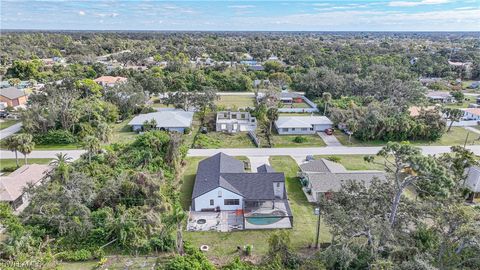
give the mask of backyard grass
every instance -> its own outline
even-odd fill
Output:
[[[304,102],[302,102],[300,103],[285,104],[281,107],[284,108],[311,108],[311,106]]]
[[[297,250],[307,247],[314,242],[317,218],[313,213],[314,208],[307,200],[301,188],[301,185],[296,176],[298,167],[292,158],[284,156],[275,156],[270,158],[270,163],[276,171],[285,173],[286,177],[286,186],[290,204],[293,214],[293,219],[294,227],[290,230],[291,236],[292,247]],[[206,244],[210,245],[210,250],[206,255],[211,258],[215,258],[220,261],[229,261],[230,256],[237,253],[237,246],[243,246],[247,244],[253,245],[253,256],[264,255],[268,249],[268,237],[276,230],[246,230],[226,233],[212,232],[185,232],[184,238],[195,246]],[[188,186],[193,187],[193,183],[189,184],[188,181],[193,182],[195,169],[187,168],[182,190],[182,204],[186,204],[187,196],[183,192],[188,191]],[[321,242],[329,242],[331,237],[326,228],[324,223],[322,223],[321,236]],[[196,168],[195,164],[200,159],[196,158],[190,161],[190,166]],[[190,198],[191,191],[187,194]]]
[[[319,136],[315,134],[311,135],[281,135],[276,134],[272,135],[272,140],[273,146],[277,148],[288,147],[319,147],[326,146],[326,145],[323,140]],[[298,143],[294,141],[295,137],[302,137],[306,139],[306,141],[301,143]]]
[[[0,121],[0,130],[2,130],[11,126],[19,122],[18,120],[2,120],[4,121]]]
[[[462,127],[452,127],[451,131],[445,133],[439,140],[435,141],[427,141],[421,140],[415,141],[411,141],[411,144],[421,146],[421,145],[438,146],[443,146],[464,145],[467,134],[470,133],[468,137],[467,145],[479,144],[479,135],[473,132],[471,132]],[[334,133],[335,135],[342,145],[349,146],[381,146],[387,143],[384,141],[369,141],[363,142],[356,139],[352,136],[350,144],[348,141],[348,136],[342,132],[338,131]]]
[[[465,98],[463,102],[461,103],[456,103],[446,104],[445,107],[452,108],[468,108],[469,104],[472,103],[476,103],[476,97],[472,96],[465,96]]]
[[[195,143],[195,148],[211,149],[226,148],[254,148],[255,146],[251,139],[246,132],[240,132],[231,134],[227,133],[219,132],[210,132],[206,134],[199,134]]]
[[[0,172],[1,170],[3,172],[6,168],[11,169],[9,168],[14,168],[16,167],[16,163],[15,159],[0,159]],[[28,164],[47,164],[49,163],[53,160],[49,158],[31,158],[33,159],[28,159]],[[19,166],[20,166],[24,165],[24,161],[23,156],[22,154],[19,154]]]
[[[364,161],[364,156],[366,155],[322,155],[320,156],[315,156],[316,159],[323,158],[334,157],[339,158],[341,159],[337,162],[343,165],[347,170],[379,170],[383,171],[384,167],[383,165],[382,165],[371,163]]]
[[[223,96],[218,96],[218,100],[216,101],[216,105],[220,107],[225,107],[225,109],[244,108],[249,107],[253,108],[254,106],[254,102],[255,98],[250,96],[238,95],[221,95]]]

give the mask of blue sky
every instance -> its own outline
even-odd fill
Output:
[[[233,30],[316,31],[480,31],[480,0],[400,0],[314,1],[206,1],[114,0],[0,0],[1,14],[0,29],[54,29],[77,30]]]

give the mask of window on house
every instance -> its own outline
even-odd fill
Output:
[[[237,119],[237,115],[236,114],[232,114],[232,119]]]
[[[224,118],[227,118],[227,113],[224,113]]]
[[[314,127],[310,128],[311,131],[315,130],[312,128]]]
[[[292,128],[291,131],[295,131],[295,128]]]
[[[241,114],[241,119],[245,119],[246,118],[245,114]]]
[[[212,198],[210,201],[210,206],[213,206],[214,204],[214,200]]]
[[[239,199],[225,199],[224,201],[224,205],[239,205]]]
[[[302,131],[307,131],[309,129],[307,128],[301,128]]]
[[[287,132],[288,132],[288,128],[282,128],[282,131]]]
[[[280,186],[280,182],[277,182],[276,185],[278,189]]]
[[[222,197],[222,190],[218,190],[218,197]]]

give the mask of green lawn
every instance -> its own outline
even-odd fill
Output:
[[[2,120],[0,123],[0,130],[2,130],[11,126],[21,121],[15,120]]]
[[[309,204],[301,188],[301,185],[296,176],[298,167],[292,158],[283,156],[270,157],[270,162],[274,169],[279,172],[284,172],[286,176],[286,186],[290,204],[293,214],[293,219],[294,227],[290,230],[292,245],[294,249],[298,250],[306,247],[310,244],[314,243],[316,228],[316,217],[313,213],[313,206]],[[210,250],[207,254],[207,256],[226,261],[231,260],[231,256],[237,253],[236,247],[248,244],[253,244],[253,255],[262,255],[266,253],[268,249],[268,239],[270,235],[274,230],[247,230],[227,233],[211,232],[185,232],[185,239],[190,242],[195,246],[206,244],[210,245]],[[188,186],[194,186],[186,182],[193,181],[194,176],[192,168],[187,168],[182,189],[182,193],[189,190]],[[321,238],[321,242],[329,242],[331,237],[326,228],[324,223],[322,223]],[[187,203],[187,195],[182,194],[183,204]],[[199,159],[194,159],[189,166],[194,167],[195,162]]]
[[[326,145],[322,139],[317,135],[316,134],[312,135],[282,135],[274,134],[276,135],[272,135],[272,140],[273,146],[277,148],[288,147],[319,147],[326,146]],[[301,137],[306,138],[306,141],[302,143],[298,143],[294,142],[295,137],[297,137],[297,136]]]
[[[316,159],[321,158],[336,157],[340,158],[339,162],[337,162],[341,164],[348,170],[382,170],[382,172],[384,168],[383,165],[365,162],[364,159],[364,155],[331,155],[327,156],[315,156]]]
[[[216,105],[220,107],[224,107],[225,109],[229,109],[244,108],[249,107],[253,108],[254,104],[255,98],[251,96],[237,95],[230,95],[226,96],[217,96],[220,98],[216,101]]]
[[[464,145],[467,134],[470,133],[468,138],[467,145],[479,144],[480,143],[478,134],[471,132],[467,130],[462,127],[452,127],[451,131],[446,133],[438,140],[433,142],[420,140],[418,141],[410,141],[414,145],[420,145],[443,146]],[[381,146],[387,143],[383,141],[371,141],[363,142],[356,139],[352,136],[351,143],[348,142],[348,136],[340,131],[336,131],[335,135],[342,144],[346,146]]]
[[[113,132],[111,140],[112,141],[108,143],[126,143],[130,142],[134,140],[137,134],[137,133],[132,131],[130,126],[127,125],[131,118],[125,120],[120,123],[115,123],[112,128],[113,128]]]
[[[202,140],[197,137],[195,148],[213,149],[224,148],[254,148],[255,146],[250,138],[246,132],[240,132],[231,134],[227,133],[219,132],[210,132],[201,136],[206,136],[207,140]]]
[[[461,103],[454,103],[445,105],[445,107],[452,108],[468,108],[469,104],[472,103],[476,103],[476,97],[472,96],[465,96],[465,100]]]
[[[16,168],[16,163],[15,159],[0,159],[0,171],[4,171],[4,169]],[[47,164],[49,163],[53,160],[49,158],[31,158],[33,159],[28,159],[28,164]],[[25,165],[24,164],[24,160],[23,155],[19,153],[19,166]]]

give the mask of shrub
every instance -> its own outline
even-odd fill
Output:
[[[184,129],[184,134],[190,134],[191,130],[192,129],[188,127]]]
[[[204,254],[197,250],[193,250],[189,251],[186,249],[188,255],[182,256],[176,256],[164,266],[163,270],[190,270],[194,269],[199,270],[214,270],[215,268],[213,264],[208,260]]]
[[[245,249],[245,254],[246,256],[250,256],[252,254],[253,246],[251,245],[246,245],[244,249]]]
[[[341,158],[337,156],[330,156],[326,158],[327,160],[338,163],[341,161]]]
[[[14,166],[10,167],[5,167],[0,171],[3,172],[12,172],[16,170],[17,168]]]
[[[92,259],[92,254],[89,250],[85,249],[79,249],[81,250],[69,251],[65,251],[57,254],[57,259],[67,261],[84,261]]]
[[[37,144],[43,145],[50,144],[68,144],[75,143],[76,141],[75,137],[68,131],[64,130],[49,130],[47,133],[39,134],[34,135],[34,142]]]
[[[220,146],[220,142],[218,139],[214,138],[212,138],[204,134],[198,134],[195,141],[194,146],[194,148],[204,149],[207,148],[217,148]]]
[[[296,143],[303,143],[307,141],[307,138],[302,136],[297,136],[292,140]]]

